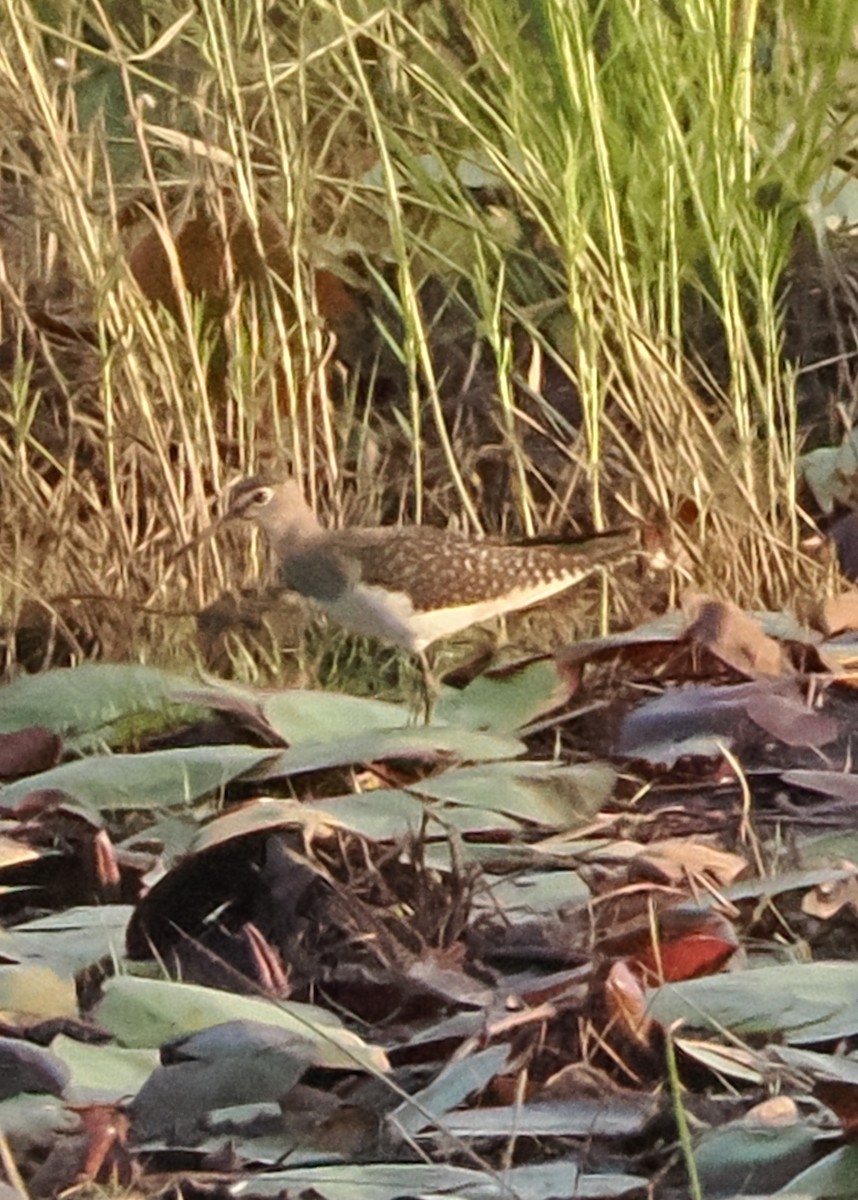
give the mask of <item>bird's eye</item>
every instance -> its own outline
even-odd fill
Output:
[[[270,498],[270,489],[266,488],[261,488],[254,493],[251,499],[251,504],[260,506],[266,504]]]

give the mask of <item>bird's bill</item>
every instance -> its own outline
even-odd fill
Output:
[[[175,561],[185,556],[207,542],[217,534],[224,525],[235,519],[235,513],[228,512],[217,518],[198,535],[182,545],[173,555],[171,561]]]

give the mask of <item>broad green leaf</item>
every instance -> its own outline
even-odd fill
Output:
[[[482,1186],[488,1179],[484,1173],[473,1169],[442,1164],[401,1163],[362,1163],[299,1167],[256,1175],[232,1185],[232,1194],[237,1197],[267,1197],[278,1198],[285,1195],[315,1194],[327,1200],[398,1200],[403,1197],[465,1196],[465,1188]]]
[[[661,986],[649,993],[649,1013],[665,1026],[681,1019],[687,1027],[717,1031],[725,1029],[741,1037],[757,1034],[778,1035],[793,1044],[802,1044],[853,1036],[858,1030],[858,964],[847,962],[819,962],[771,966]]]
[[[505,1171],[497,1177],[486,1178],[482,1185],[470,1187],[459,1193],[463,1200],[511,1200],[525,1197],[529,1200],[554,1200],[559,1196],[573,1197],[577,1200],[628,1200],[647,1194],[652,1180],[633,1175],[607,1172],[584,1173],[577,1159],[563,1158],[517,1166]]]
[[[462,690],[445,689],[435,704],[434,718],[452,725],[500,733],[511,733],[565,703],[571,694],[570,678],[552,657],[518,665],[512,664],[501,670],[480,676]]]
[[[58,733],[76,735],[101,732],[121,718],[161,709],[170,703],[172,693],[181,690],[200,690],[199,681],[141,665],[85,664],[75,668],[62,668],[20,677],[0,691],[0,732],[9,732],[35,725],[44,726]]]
[[[843,861],[854,862],[858,860],[858,832],[849,829],[835,830],[815,837],[797,838],[797,849],[800,855],[801,862],[811,864],[810,870],[814,870],[814,864]],[[828,869],[835,873],[838,869],[833,867]]]
[[[23,963],[39,964],[74,975],[105,957],[120,959],[124,953],[125,929],[133,909],[131,905],[105,905],[75,908],[42,917],[0,933],[0,954]]]
[[[272,756],[272,751],[237,745],[224,746],[205,746],[154,751],[145,753],[108,755],[76,760],[0,788],[0,805],[13,810],[35,789],[60,789],[88,809],[98,811],[163,808],[192,804],[204,796],[216,793],[233,779],[257,767]]]
[[[81,1116],[69,1109],[64,1101],[55,1096],[23,1094],[0,1102],[0,1126],[6,1139],[13,1144],[19,1157],[31,1148],[43,1151],[45,1145],[55,1144],[61,1138],[81,1131]]]
[[[447,1200],[546,1200],[561,1196],[606,1200],[645,1194],[649,1181],[642,1177],[620,1174],[584,1174],[575,1160],[563,1159],[558,1161],[529,1164],[498,1173],[442,1164],[414,1163],[368,1163],[295,1166],[284,1170],[259,1174],[233,1185],[231,1192],[237,1197],[275,1197],[307,1193],[328,1200],[398,1200],[402,1197],[418,1196],[427,1200],[443,1197]]]
[[[71,1078],[67,1093],[68,1099],[73,1103],[113,1103],[135,1094],[159,1064],[159,1052],[154,1049],[132,1049],[111,1045],[91,1044],[59,1034],[51,1043],[51,1050],[69,1069]]]
[[[391,838],[419,831],[425,818],[456,828],[459,832],[520,827],[522,822],[565,828],[591,816],[612,793],[616,776],[611,768],[600,764],[565,767],[536,763],[494,763],[449,770],[415,784],[413,790],[377,789],[358,796],[337,797],[315,803],[313,807],[367,836]]]
[[[732,1191],[748,1195],[759,1193],[769,1195],[790,1180],[812,1161],[818,1133],[811,1125],[800,1122],[785,1126],[766,1126],[737,1121],[705,1133],[694,1149],[694,1158],[705,1195],[729,1195]]]
[[[799,474],[803,477],[823,512],[830,514],[836,503],[848,504],[850,499],[849,480],[858,468],[858,437],[853,433],[845,437],[841,445],[834,447],[827,446],[817,448],[799,457],[796,464]]]
[[[313,771],[395,758],[421,760],[451,757],[463,761],[482,761],[515,758],[523,752],[524,745],[515,739],[462,729],[430,726],[417,726],[404,729],[383,729],[327,741],[303,743],[280,753],[266,766],[261,778],[280,778]]]
[[[589,856],[611,844],[605,839],[574,840],[564,843],[559,840],[567,835],[559,832],[538,844],[528,840],[514,841],[505,838],[494,841],[486,838],[461,844],[455,848],[455,856],[461,861],[481,865],[491,873],[502,871],[508,874],[524,875],[529,872],[575,872],[582,861],[587,861]],[[439,869],[450,869],[453,864],[449,842],[436,842],[426,846],[426,861]]]
[[[0,1011],[43,1018],[66,1017],[76,1017],[78,1013],[77,997],[74,979],[71,974],[62,975],[44,966],[5,966],[0,966]]]
[[[347,828],[365,837],[387,841],[416,836],[426,824],[427,838],[441,838],[446,846],[450,827],[461,833],[487,830],[514,830],[520,827],[518,822],[491,812],[422,800],[403,791],[390,789],[373,789],[359,794],[350,794],[309,803],[275,799],[256,800],[212,820],[201,828],[191,847],[192,852],[198,852],[232,839],[272,829],[294,826],[302,828],[309,835],[328,832],[334,828]]]
[[[155,1069],[135,1097],[131,1106],[135,1140],[163,1137],[182,1138],[197,1131],[199,1120],[213,1110],[239,1105],[278,1101],[287,1094],[316,1059],[313,1041],[272,1025],[249,1021],[233,1021],[182,1039],[171,1047],[169,1059]]]
[[[800,870],[783,871],[770,877],[741,880],[724,888],[721,894],[731,901],[739,901],[766,896],[775,896],[791,891],[799,891],[804,892],[821,885],[827,885],[851,878],[855,873],[854,868],[817,867]],[[702,903],[717,903],[714,897],[710,900],[706,898],[701,898]]]
[[[773,1047],[775,1056],[788,1065],[822,1080],[833,1080],[847,1083],[851,1085],[858,1085],[858,1058],[841,1054],[827,1054],[802,1050],[789,1046]]]
[[[657,1105],[651,1097],[644,1095],[633,1099],[618,1096],[546,1101],[459,1110],[447,1114],[444,1121],[445,1132],[464,1138],[503,1137],[542,1137],[623,1138],[639,1135],[655,1113]]]
[[[281,692],[263,699],[262,713],[274,730],[282,736],[290,746],[308,743],[323,743],[340,738],[352,738],[355,734],[378,730],[400,729],[409,725],[409,713],[407,708],[373,699],[296,688]]]
[[[216,708],[233,709],[236,704],[255,707],[259,699],[253,690],[223,681],[212,683],[142,665],[90,663],[74,668],[61,668],[19,678],[0,690],[0,734],[38,725],[63,735],[66,748],[85,753],[105,745],[116,747],[137,744],[142,737],[185,724],[200,714]]]
[[[358,1068],[373,1072],[384,1071],[387,1065],[385,1053],[344,1028],[336,1016],[313,1005],[287,1001],[276,1002],[183,983],[122,976],[109,980],[105,986],[103,998],[96,1009],[95,1019],[127,1047],[159,1047],[174,1038],[235,1020],[253,1021],[276,1026],[311,1040],[318,1053],[318,1065],[343,1069]]]
[[[194,1141],[194,1151],[200,1155],[221,1153],[227,1140],[238,1159],[263,1166],[280,1166],[286,1160],[295,1165],[308,1161],[318,1164],[329,1160],[340,1161],[342,1157],[316,1145],[312,1130],[309,1136],[309,1146],[305,1137],[295,1135],[279,1104],[254,1103],[247,1105],[235,1105],[208,1113],[204,1124],[209,1136]],[[146,1149],[164,1149],[174,1153],[175,1139],[147,1139]]]
[[[243,804],[211,820],[200,828],[188,848],[189,853],[196,853],[233,839],[247,836],[263,831],[291,826],[301,827],[310,835],[316,832],[336,827],[339,823],[309,804],[291,800],[262,798]]]
[[[838,1149],[795,1176],[774,1195],[788,1200],[792,1197],[796,1200],[854,1200],[858,1175],[858,1145],[853,1144]]]
[[[358,795],[349,795],[315,802],[313,806],[317,812],[328,815],[349,829],[376,840],[399,840],[419,834],[425,825],[427,838],[442,837],[446,843],[449,828],[464,833],[491,830],[519,830],[520,822],[497,813],[470,807],[451,805],[421,799],[402,790],[388,789],[374,789]]]
[[[397,1129],[410,1136],[431,1125],[439,1125],[443,1117],[471,1094],[482,1090],[506,1065],[510,1052],[509,1045],[498,1044],[451,1063],[444,1067],[428,1086],[401,1103],[388,1117],[388,1121]]]
[[[480,908],[487,907],[492,911],[502,913],[505,920],[512,921],[531,918],[534,914],[551,914],[565,906],[586,904],[590,898],[590,890],[575,870],[547,871],[530,870],[491,882],[492,876],[484,876],[487,886],[484,893],[481,889],[476,898]]]
[[[419,795],[452,803],[501,812],[537,824],[566,827],[590,818],[612,794],[616,779],[616,772],[606,764],[595,763],[567,766],[536,762],[498,762],[450,770],[421,782],[414,790]]]

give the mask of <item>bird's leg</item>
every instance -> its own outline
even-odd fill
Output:
[[[430,724],[435,700],[438,690],[438,686],[433,674],[432,669],[425,651],[421,650],[414,653],[419,667],[421,680],[421,693],[423,705],[423,712],[424,724]]]

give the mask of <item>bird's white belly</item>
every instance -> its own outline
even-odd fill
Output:
[[[415,614],[410,598],[403,593],[390,593],[382,589],[358,583],[336,600],[321,604],[323,611],[344,628],[357,635],[372,637],[398,645],[411,651],[419,650],[412,633],[411,622]]]
[[[439,610],[416,612],[410,599],[405,593],[393,593],[359,583],[335,601],[325,603],[322,608],[335,621],[353,633],[394,643],[417,654],[437,640],[454,634],[471,626],[539,602],[568,589],[577,580],[566,576],[512,589],[502,596]]]
[[[411,621],[412,643],[415,650],[421,650],[439,638],[450,636],[466,628],[521,609],[539,602],[568,589],[576,580],[567,576],[542,582],[537,587],[524,585],[512,589],[503,595],[474,603],[435,611],[414,613]]]

